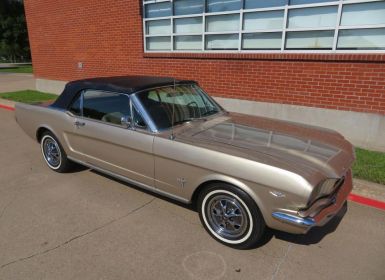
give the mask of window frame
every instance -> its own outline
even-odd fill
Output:
[[[153,133],[157,134],[166,132],[167,131],[171,131],[173,128],[178,127],[184,125],[182,124],[174,125],[174,127],[170,127],[166,129],[159,129],[152,117],[149,114],[145,108],[142,104],[138,96],[139,95],[149,91],[159,89],[172,87],[173,85],[171,84],[169,85],[157,86],[149,88],[144,89],[136,92],[131,95],[132,97],[133,103],[139,105],[137,106],[141,108],[137,111],[141,110],[143,119],[147,120],[147,125],[149,126]],[[205,118],[210,118],[216,116],[220,113],[223,114],[227,114],[227,111],[205,91],[196,83],[188,83],[184,84],[176,84],[176,86],[181,86],[179,85],[188,86],[196,86],[197,90],[201,91],[201,93],[205,95],[205,97],[217,106],[219,110],[218,112],[214,114],[207,117]]]
[[[148,131],[152,131],[148,122],[148,120],[144,115],[142,111],[138,109],[138,107],[132,99],[133,94],[129,94],[123,93],[110,91],[94,89],[83,89],[77,93],[67,108],[66,112],[73,117],[86,120],[100,123],[120,128],[134,130],[138,130],[144,132]],[[131,127],[127,128],[121,125],[92,118],[86,117],[85,118],[83,110],[84,104],[84,94],[88,91],[94,91],[104,93],[120,95],[123,95],[128,98],[129,102],[129,108],[132,122],[131,123]],[[146,124],[146,128],[141,127],[136,125],[133,120],[133,110],[135,109]],[[77,115],[70,111],[71,106],[80,98],[80,115]]]
[[[176,0],[148,0],[142,1],[143,9],[143,16],[142,20],[143,26],[143,39],[144,53],[249,53],[322,53],[339,53],[385,53],[385,49],[338,49],[339,30],[374,29],[385,28],[385,24],[362,25],[356,26],[342,26],[341,22],[343,7],[352,4],[379,2],[384,0],[337,0],[328,2],[324,2],[294,5],[290,5],[289,0],[287,1],[285,6],[250,9],[245,9],[222,12],[207,12],[207,0],[203,0],[204,4],[204,12],[198,14],[178,15],[174,15],[174,7],[173,2]],[[305,8],[328,7],[337,6],[336,26],[315,28],[288,28],[289,14],[290,10]],[[332,48],[327,50],[321,49],[286,49],[286,36],[288,32],[313,31],[330,31],[334,31]],[[252,12],[265,12],[268,11],[283,11],[284,13],[282,29],[274,29],[243,30],[244,21],[243,23],[244,14]],[[266,32],[282,32],[281,46],[279,50],[275,49],[242,49],[243,35],[249,33],[263,33]],[[239,30],[226,32],[206,32],[206,17],[217,15],[229,15],[232,14],[239,14]],[[221,49],[217,49],[211,50],[206,48],[207,43],[206,41],[207,35],[224,35],[227,34],[238,34],[238,48],[229,50]],[[176,33],[174,29],[174,19],[185,18],[190,18],[193,17],[202,17],[202,33]],[[179,50],[175,49],[175,44],[174,37],[189,35],[197,35],[202,37],[201,48],[196,50]],[[149,21],[163,20],[161,19],[171,19],[171,33],[167,35],[153,35],[146,34],[146,23]],[[162,3],[163,2],[170,2],[172,16],[147,18],[145,16],[146,4]],[[152,37],[170,37],[170,50],[147,50],[147,40]],[[241,0],[241,7],[245,7],[245,0]]]

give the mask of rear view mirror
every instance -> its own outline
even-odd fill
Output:
[[[132,123],[131,116],[122,116],[121,119],[121,125],[127,128],[130,128]]]

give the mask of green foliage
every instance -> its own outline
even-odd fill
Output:
[[[53,94],[40,92],[39,91],[29,90],[25,90],[23,91],[12,92],[4,93],[0,93],[0,98],[1,98],[17,102],[28,103],[34,103],[55,100],[58,96]]]
[[[33,73],[33,69],[32,66],[19,66],[21,67],[4,68],[0,68],[0,73],[6,72],[7,73]]]
[[[354,177],[359,178],[381,184],[385,184],[385,153],[371,151],[363,149],[356,148],[356,155],[357,159],[353,167],[353,171]]]
[[[27,29],[24,11],[23,1],[13,0],[1,0],[0,5],[0,62],[11,62],[30,61],[30,53]]]

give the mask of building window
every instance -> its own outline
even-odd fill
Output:
[[[256,0],[143,0],[143,15],[144,43],[146,52],[317,52],[321,53],[342,52],[385,52],[385,0],[272,0],[268,1]]]

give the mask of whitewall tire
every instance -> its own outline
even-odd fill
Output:
[[[247,193],[231,185],[224,183],[216,183],[206,187],[200,194],[198,200],[198,210],[201,221],[207,232],[218,241],[228,246],[239,249],[246,249],[255,247],[263,236],[265,227],[265,223],[261,214],[256,204]]]
[[[57,172],[61,173],[69,171],[72,168],[73,164],[67,157],[66,153],[57,139],[50,131],[44,132],[40,141],[41,149],[42,154],[45,161],[49,168]]]

